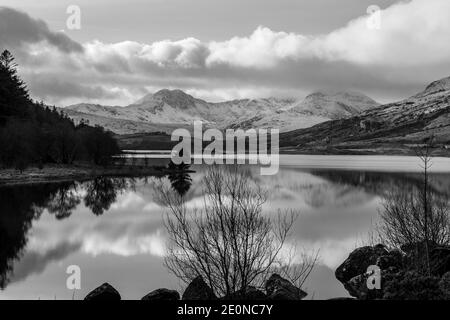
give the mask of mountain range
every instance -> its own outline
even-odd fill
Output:
[[[410,154],[414,148],[428,141],[433,135],[437,152],[448,155],[450,148],[450,76],[431,83],[422,91],[409,98],[397,102],[385,104],[368,109],[353,117],[325,122],[311,127],[291,131],[280,134],[280,145],[284,152],[305,153],[330,153],[334,154],[345,153],[357,153],[368,154],[373,153]]]
[[[196,98],[180,90],[172,90],[164,89],[152,94],[148,94],[128,106],[106,106],[95,104],[82,103],[68,106],[61,110],[76,121],[87,120],[92,125],[100,125],[118,134],[127,134],[158,131],[169,133],[175,128],[191,126],[195,120],[201,120],[204,125],[221,129],[232,128],[278,128],[282,132],[303,128],[334,119],[349,118],[379,105],[376,101],[360,93],[354,92],[333,92],[321,91],[310,94],[304,99],[285,98],[247,99],[234,100],[215,103]]]
[[[349,154],[411,154],[414,147],[421,144],[432,135],[437,145],[441,147],[437,152],[444,155],[450,154],[450,76],[431,83],[420,92],[404,100],[381,105],[363,94],[354,92],[334,92],[320,91],[313,93],[302,99],[285,98],[245,99],[213,103],[192,97],[180,90],[163,90],[145,96],[129,106],[123,107],[113,107],[89,104],[80,104],[69,106],[62,110],[75,120],[86,119],[92,124],[99,124],[121,135],[120,141],[128,148],[150,148],[159,140],[167,142],[167,138],[150,134],[150,132],[169,133],[175,128],[184,127],[189,128],[195,120],[202,120],[205,125],[221,129],[230,128],[280,128],[280,152],[289,153]]]

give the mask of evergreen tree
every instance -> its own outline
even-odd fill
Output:
[[[21,171],[31,164],[41,167],[46,163],[55,163],[70,164],[77,160],[90,161],[96,164],[105,165],[111,160],[111,156],[120,152],[116,141],[111,134],[100,127],[90,127],[85,121],[76,127],[71,119],[54,107],[47,106],[42,102],[34,102],[30,99],[26,85],[20,78],[17,72],[17,66],[12,55],[7,49],[0,54],[0,167],[14,167]]]

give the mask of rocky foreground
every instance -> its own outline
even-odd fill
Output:
[[[185,290],[181,297],[182,300],[215,300],[219,299],[228,300],[300,300],[307,296],[307,293],[295,286],[290,282],[277,274],[273,274],[266,282],[264,291],[251,287],[244,291],[239,291],[224,297],[217,297],[212,290],[206,283],[201,276],[194,279]],[[100,286],[89,293],[84,300],[121,300],[121,296],[119,292],[108,283],[105,283]],[[143,300],[152,301],[171,300],[180,300],[180,294],[175,290],[163,288],[152,291],[140,299]]]
[[[367,246],[356,249],[349,256],[336,270],[335,274],[337,279],[342,283],[351,296],[361,300],[383,299],[392,300],[450,300],[450,247],[429,244],[431,274],[418,273],[416,267],[425,268],[424,254],[425,250],[425,242],[415,245],[405,246],[398,250],[390,250],[383,245]],[[381,271],[381,284],[380,289],[370,289],[366,282],[374,274],[367,271],[370,266],[377,266]]]
[[[329,300],[342,300],[347,299],[370,300],[378,299],[393,300],[450,300],[450,246],[441,246],[429,244],[431,275],[418,274],[417,267],[424,267],[423,255],[425,248],[424,243],[402,247],[401,250],[389,250],[385,245],[366,246],[355,249],[343,263],[337,268],[335,273],[336,277],[344,286],[352,298],[334,298]],[[273,274],[266,282],[264,290],[251,287],[224,297],[217,297],[200,275],[192,281],[181,296],[177,291],[164,288],[155,290],[144,296],[141,300],[159,301],[166,300],[300,300],[308,296],[305,292],[277,274]],[[121,300],[121,294],[109,284],[105,283],[86,295],[85,300]],[[369,277],[373,276],[373,272],[368,272],[369,266],[376,266],[380,268],[381,284],[379,289],[369,289],[368,282]]]

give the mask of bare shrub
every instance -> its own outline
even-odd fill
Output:
[[[278,269],[281,264],[280,253],[297,216],[297,212],[292,212],[264,215],[261,208],[267,199],[267,192],[251,179],[248,171],[240,170],[235,166],[216,166],[209,168],[203,180],[204,190],[203,207],[191,210],[186,206],[183,196],[162,183],[159,189],[160,201],[170,209],[164,221],[171,241],[165,263],[169,270],[187,284],[198,276],[202,277],[217,295],[227,295],[240,290],[245,290],[251,286],[260,287],[270,271]]]

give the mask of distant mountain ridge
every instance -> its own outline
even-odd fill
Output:
[[[301,100],[290,98],[240,99],[215,103],[196,98],[180,90],[163,89],[153,94],[148,94],[130,105],[124,107],[82,103],[65,107],[63,111],[74,120],[86,119],[91,124],[99,124],[119,134],[143,132],[156,128],[160,131],[171,131],[175,125],[191,125],[196,120],[202,120],[206,125],[220,129],[231,128],[278,128],[282,131],[308,127],[332,119],[339,119],[349,117],[379,105],[377,102],[362,94],[354,92],[340,92],[336,93],[318,92],[312,94]]]
[[[413,146],[421,143],[431,136],[435,137],[436,144],[441,147],[441,151],[448,150],[450,146],[450,76],[431,83],[422,91],[411,97],[397,102],[382,105],[371,108],[355,116],[343,119],[325,122],[308,128],[290,131],[280,135],[280,144],[285,151],[309,153],[384,153],[411,153]]]

